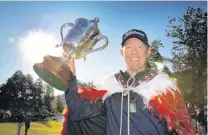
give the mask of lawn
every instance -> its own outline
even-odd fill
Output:
[[[31,122],[31,124],[30,128],[28,132],[28,135],[60,135],[60,132],[62,128],[62,122],[58,122],[52,121],[51,123],[50,121],[48,126],[44,124],[36,122]],[[16,135],[17,133],[17,128],[16,123],[0,123],[0,135]],[[21,135],[24,135],[24,129],[25,131],[24,124],[21,129]]]

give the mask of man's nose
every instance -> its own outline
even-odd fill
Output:
[[[138,50],[135,48],[133,48],[132,53],[138,53]]]

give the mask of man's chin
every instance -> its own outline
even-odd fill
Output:
[[[141,69],[139,68],[130,68],[131,71],[139,71]]]
[[[144,69],[143,65],[142,67],[134,67],[130,68],[131,71],[135,71],[136,72],[144,70]]]

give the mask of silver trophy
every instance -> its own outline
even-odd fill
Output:
[[[99,20],[100,19],[96,18],[93,20],[89,20],[82,18],[78,18],[75,22],[74,24],[69,22],[62,25],[60,31],[62,41],[61,44],[56,46],[57,47],[62,47],[63,51],[62,56],[58,57],[50,56],[44,56],[44,59],[42,63],[38,63],[34,64],[33,68],[37,75],[50,85],[57,89],[62,91],[66,90],[68,83],[69,79],[73,77],[72,73],[66,63],[67,63],[67,59],[70,57],[74,57],[75,59],[79,59],[83,58],[85,61],[87,55],[90,53],[103,50],[104,49],[108,46],[108,39],[107,37],[102,35],[98,27]],[[71,27],[71,28],[68,32],[64,38],[63,34],[63,30],[67,27]],[[105,42],[101,47],[96,47],[97,43],[102,40],[106,41]]]

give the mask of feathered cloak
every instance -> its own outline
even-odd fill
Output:
[[[131,90],[142,96],[147,109],[151,112],[154,108],[156,112],[157,111],[161,119],[165,119],[167,126],[168,130],[170,131],[174,129],[178,134],[183,135],[195,135],[195,128],[194,128],[186,107],[183,100],[182,94],[180,90],[178,85],[167,75],[161,71],[160,64],[156,62],[158,68],[157,68],[156,72],[152,72],[141,79],[137,82],[138,85],[133,86],[128,89]],[[100,99],[104,100],[110,96],[115,93],[121,93],[124,89],[121,78],[119,82],[119,77],[116,78],[116,74],[110,74],[100,81],[100,85],[96,89],[92,88],[78,88],[78,92],[82,98],[87,98],[90,102],[97,101]],[[62,133],[65,130],[66,126],[63,126]],[[64,115],[66,119],[69,115]],[[67,110],[64,114],[68,114]],[[64,135],[66,134],[61,134]]]

